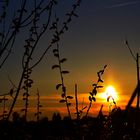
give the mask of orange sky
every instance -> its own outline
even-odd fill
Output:
[[[51,96],[41,96],[40,98],[40,102],[43,107],[39,109],[42,113],[41,118],[46,116],[50,119],[51,119],[54,112],[59,112],[62,116],[63,117],[67,115],[67,112],[65,104],[61,103],[59,103],[60,98],[61,99],[60,95],[54,95],[54,94]],[[112,109],[114,106],[111,100],[109,101],[111,102],[107,102],[107,98],[104,96],[102,95],[105,95],[105,91],[103,94],[103,92],[101,93],[99,92],[96,97],[96,102],[93,102],[92,107],[89,113],[89,115],[93,116],[97,116],[98,113],[102,104],[103,104],[103,113],[107,115],[109,112],[109,107],[111,103],[112,105]],[[125,107],[127,104],[130,98],[131,97],[126,94],[123,94],[117,91],[117,88],[116,90],[118,98],[116,99],[114,98],[117,105],[118,106],[122,108],[120,109],[125,109]],[[28,120],[30,120],[35,119],[34,113],[36,112],[36,105],[37,101],[36,100],[36,96],[30,96],[29,99],[29,107],[28,112],[29,110],[28,116]],[[81,107],[88,106],[89,102],[88,98],[89,94],[87,93],[78,93],[79,110],[83,108]],[[24,105],[22,98],[23,97],[19,97],[15,107],[14,110],[14,111],[18,111],[22,116],[21,108],[22,110]],[[76,115],[74,113],[76,112],[75,107],[75,99],[72,99],[71,101],[72,105],[70,108],[72,117],[76,119]],[[2,115],[2,110],[3,104],[2,102],[0,105],[1,110],[0,111]],[[7,110],[9,106],[8,104],[10,103],[6,103],[6,108]],[[11,97],[8,97],[9,101],[13,100],[11,98]],[[73,97],[75,96],[72,93]],[[132,104],[135,106],[135,103]],[[86,112],[86,109],[83,111]],[[84,112],[83,115],[85,114]]]

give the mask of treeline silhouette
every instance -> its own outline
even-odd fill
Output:
[[[136,112],[135,108],[130,108],[126,115],[125,110],[120,110],[122,109],[118,107],[113,109],[111,113],[107,116],[102,114],[101,110],[98,116],[96,117],[84,117],[79,120],[75,119],[70,119],[69,117],[65,117],[62,119],[61,115],[58,113],[54,113],[50,122],[47,117],[40,119],[42,120],[36,121],[26,121],[25,117],[21,117],[19,116],[21,115],[16,112],[15,111],[12,115],[12,121],[2,120],[0,120],[0,139],[3,140],[131,140],[139,140],[140,138],[140,127],[138,128],[135,127],[135,112]],[[136,123],[140,123],[140,121]]]

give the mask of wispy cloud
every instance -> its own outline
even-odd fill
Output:
[[[124,7],[133,5],[140,4],[140,1],[132,1],[134,2],[130,1],[132,2],[127,2],[115,4],[110,6],[111,7],[106,7],[109,8],[113,8]]]

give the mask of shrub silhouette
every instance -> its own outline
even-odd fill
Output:
[[[97,73],[98,78],[97,82],[92,85],[93,86],[93,90],[89,93],[90,95],[89,96],[89,100],[90,102],[85,116],[87,117],[90,109],[93,101],[94,101],[95,103],[96,99],[95,97],[97,93],[97,89],[101,88],[104,86],[100,86],[99,83],[103,83],[102,77],[101,77],[104,73],[105,68],[106,70],[107,65],[105,65],[102,70],[101,70],[98,72]]]

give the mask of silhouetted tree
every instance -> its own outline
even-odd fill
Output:
[[[53,113],[52,120],[52,121],[56,122],[61,121],[61,117],[60,113]]]
[[[25,101],[25,119],[27,115],[28,103],[29,105],[28,99],[30,91],[31,86],[32,88],[33,81],[31,77],[34,68],[39,64],[46,54],[50,48],[51,48],[60,41],[61,37],[68,29],[69,24],[71,21],[73,17],[77,17],[76,11],[79,6],[80,6],[81,0],[76,0],[75,4],[73,4],[72,9],[70,12],[66,13],[67,18],[66,19],[60,29],[57,30],[57,32],[53,32],[56,27],[55,22],[51,23],[51,18],[53,18],[54,14],[54,9],[59,1],[55,0],[51,0],[47,1],[43,0],[38,1],[36,0],[32,1],[22,0],[20,7],[19,5],[17,10],[16,8],[14,12],[15,13],[13,17],[11,16],[11,21],[9,20],[9,24],[5,24],[6,14],[6,10],[10,3],[3,3],[6,4],[3,9],[3,13],[4,13],[0,20],[1,20],[1,26],[3,26],[3,30],[0,34],[1,35],[0,42],[0,68],[1,68],[8,58],[11,53],[12,50],[15,45],[15,41],[17,36],[17,34],[22,34],[23,28],[26,33],[24,40],[25,38],[25,44],[20,44],[24,47],[24,51],[22,59],[22,70],[21,75],[19,79],[20,79],[16,87],[15,95],[13,95],[14,100],[13,101],[9,111],[7,119],[10,117],[18,97],[20,93],[20,90],[24,89],[23,98]],[[49,42],[45,49],[35,62],[34,58],[33,60],[34,54],[37,50],[38,45],[41,39],[46,32],[52,32],[53,34],[52,38]],[[28,37],[26,36],[29,35]]]

